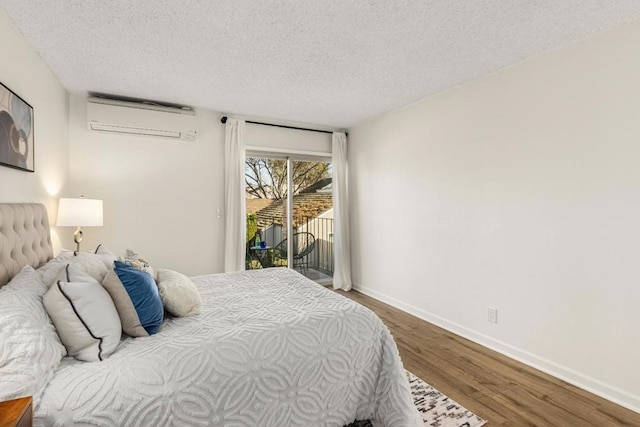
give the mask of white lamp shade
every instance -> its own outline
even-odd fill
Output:
[[[79,198],[61,198],[59,201],[57,221],[57,226],[103,226],[103,200]]]

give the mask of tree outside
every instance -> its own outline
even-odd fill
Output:
[[[287,197],[287,162],[284,160],[278,160],[254,157],[248,157],[245,162],[245,170],[246,192],[249,197],[277,200],[283,199]],[[331,172],[329,163],[319,162],[306,162],[294,161],[293,164],[293,193],[297,194],[302,190],[330,176]]]

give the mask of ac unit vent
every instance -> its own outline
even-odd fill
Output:
[[[193,140],[197,137],[196,120],[196,112],[190,109],[161,106],[147,103],[132,102],[99,98],[89,98],[87,102],[87,123],[89,130],[106,133],[155,137],[178,140]]]

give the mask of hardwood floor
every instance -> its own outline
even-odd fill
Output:
[[[487,421],[487,426],[640,426],[640,414],[636,413],[463,338],[356,291],[347,292],[337,291],[341,294],[367,307],[376,313],[390,329],[397,343],[405,368]]]

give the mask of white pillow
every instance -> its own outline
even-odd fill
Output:
[[[74,251],[67,249],[62,249],[59,255],[60,258],[70,258],[81,253],[84,254],[90,254],[94,255],[104,263],[107,269],[113,269],[113,262],[118,259],[113,252],[112,252],[102,244],[99,244],[95,250],[84,252],[80,252]]]
[[[157,270],[158,279],[157,283],[161,299],[166,310],[174,316],[181,317],[200,314],[202,310],[202,303],[199,292],[191,280],[186,276],[180,273],[170,270],[164,269]]]
[[[0,402],[27,395],[33,395],[36,406],[42,391],[51,378],[66,352],[57,335],[49,317],[42,303],[42,299],[47,289],[40,276],[31,266],[25,266],[9,283],[0,289]]]
[[[71,264],[88,274],[98,282],[102,282],[109,269],[107,266],[113,267],[113,263],[115,256],[102,253],[95,254],[88,252],[74,252],[64,250],[57,257],[51,260],[39,269],[38,271],[42,277],[45,284],[49,286],[56,282],[67,264]],[[98,251],[101,247],[102,246],[98,246]]]
[[[53,284],[44,297],[44,304],[69,355],[84,361],[103,361],[116,350],[121,338],[121,323],[114,304],[106,290],[90,276],[72,265],[67,265],[59,280]]]
[[[55,282],[64,268],[66,264],[64,264],[58,256],[40,267],[36,270],[41,277],[43,282],[47,287],[47,289]]]
[[[112,252],[103,245],[99,244],[93,252],[97,257],[103,261],[108,270],[114,269],[114,261],[118,259]]]

